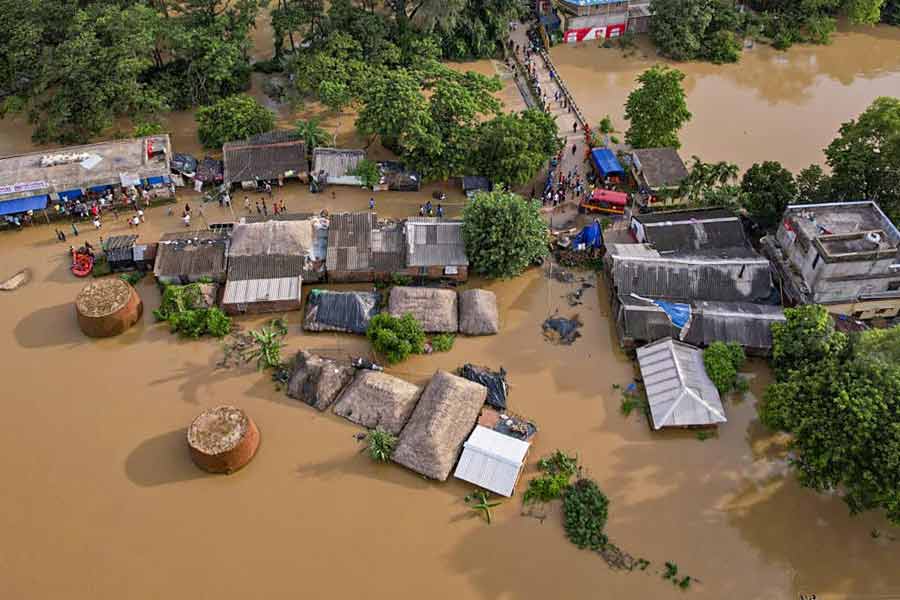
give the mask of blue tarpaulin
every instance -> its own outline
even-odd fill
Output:
[[[146,180],[149,185],[159,185],[168,182],[168,178],[163,176],[156,177],[150,177]]]
[[[46,208],[49,199],[48,195],[39,195],[30,197],[4,201],[0,201],[0,216],[27,212],[30,210],[37,210]]]
[[[583,228],[581,232],[572,239],[572,247],[576,249],[583,245],[587,248],[601,248],[603,244],[601,228],[599,222],[595,221],[593,223]]]
[[[102,193],[111,188],[113,186],[109,185],[101,185],[99,186],[94,186],[89,188],[89,191],[97,193]]]
[[[83,193],[81,189],[73,189],[58,193],[60,200],[64,201],[75,200],[82,197]]]
[[[599,173],[604,177],[613,176],[624,176],[625,172],[615,155],[609,148],[598,148],[592,150],[591,155],[592,162]]]
[[[665,312],[672,324],[682,330],[680,337],[684,337],[690,324],[692,317],[692,309],[690,304],[678,303],[662,300],[655,300],[647,298],[631,293],[631,297],[650,303],[655,305]]]

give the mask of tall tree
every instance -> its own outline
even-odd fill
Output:
[[[636,79],[641,85],[630,93],[626,105],[626,117],[631,123],[626,135],[626,141],[635,148],[645,148],[664,147],[679,148],[678,131],[693,117],[688,109],[682,82],[685,76],[681,71],[657,64],[644,72]]]
[[[749,213],[762,227],[771,227],[779,222],[787,205],[795,201],[797,194],[797,187],[792,174],[779,163],[775,161],[766,161],[761,164],[757,163],[745,172],[741,182],[741,189],[743,193],[742,202]]]
[[[476,174],[485,176],[495,183],[509,186],[522,185],[531,180],[544,164],[562,148],[562,141],[558,136],[558,127],[552,115],[533,109],[521,112],[499,115],[493,119],[481,124],[475,137],[475,146],[471,156],[471,171]]]
[[[807,167],[800,172],[796,178],[797,190],[797,202],[808,204],[829,202],[832,198],[832,194],[830,186],[830,178],[819,165],[814,164]]]
[[[240,94],[227,97],[210,106],[200,108],[195,115],[198,123],[198,137],[205,148],[217,148],[230,141],[242,140],[254,135],[269,131],[275,127],[274,114],[250,96]]]
[[[832,170],[831,189],[837,198],[843,200],[857,200],[866,199],[876,201],[894,219],[900,218],[900,98],[880,97],[875,100],[858,119],[844,123],[840,128],[838,137],[824,150]]]

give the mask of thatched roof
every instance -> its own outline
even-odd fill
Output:
[[[228,257],[243,256],[274,255],[282,255],[305,256],[311,251],[313,239],[313,223],[311,219],[301,221],[267,221],[259,223],[243,223],[236,224],[232,232],[230,248],[228,253]]]
[[[332,404],[346,385],[352,380],[354,373],[353,367],[301,351],[297,354],[294,372],[289,381],[287,393],[289,397],[300,400],[320,410],[325,410]]]
[[[425,331],[431,333],[456,333],[458,329],[458,303],[456,291],[444,289],[398,286],[391,289],[389,304],[389,312],[392,316],[401,317],[406,314],[411,314],[422,326]]]
[[[379,428],[395,435],[399,434],[412,413],[421,392],[421,388],[404,380],[379,372],[365,370],[359,372],[352,383],[347,387],[334,407],[334,413],[369,429]]]
[[[430,478],[442,481],[446,480],[458,459],[463,443],[474,427],[480,410],[486,400],[487,388],[443,371],[437,371],[427,385],[408,423],[401,433],[398,444],[393,456],[394,461]]]
[[[298,173],[307,171],[306,147],[299,135],[294,132],[274,131],[255,136],[243,141],[227,142],[223,147],[225,182],[230,183],[260,179],[276,179],[290,172]]]
[[[499,317],[496,296],[493,292],[480,289],[471,289],[459,293],[459,332],[468,335],[492,335],[499,332]]]

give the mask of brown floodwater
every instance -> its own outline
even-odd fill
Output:
[[[70,275],[66,244],[57,243],[51,226],[0,233],[0,281],[26,266],[34,272],[32,282],[15,292],[0,292],[0,330],[5,432],[0,438],[4,483],[0,501],[0,598],[140,599],[144,598],[357,597],[512,599],[679,598],[685,595],[659,576],[666,560],[698,580],[686,594],[699,598],[796,598],[801,591],[829,599],[887,598],[900,595],[900,535],[877,512],[851,517],[840,499],[802,489],[785,465],[784,440],[767,432],[757,421],[755,403],[770,377],[764,363],[750,364],[751,394],[727,401],[727,421],[716,439],[700,442],[692,433],[651,433],[642,417],[622,417],[614,384],[627,385],[634,373],[631,361],[618,351],[603,284],[585,293],[583,306],[569,307],[564,297],[574,286],[552,281],[539,269],[511,281],[479,283],[497,293],[502,315],[502,333],[488,338],[459,338],[450,353],[412,358],[390,372],[422,384],[435,371],[473,362],[509,370],[511,410],[536,420],[540,429],[524,479],[529,478],[537,458],[557,448],[575,452],[612,501],[607,533],[622,548],[653,563],[645,573],[612,572],[598,556],[576,549],[564,538],[558,506],[548,508],[544,522],[521,515],[521,494],[496,509],[492,526],[478,519],[462,501],[470,487],[458,481],[434,484],[398,466],[372,464],[353,438],[360,428],[285,397],[264,375],[247,368],[218,370],[221,346],[213,341],[179,341],[152,319],[160,294],[148,280],[137,286],[145,304],[144,320],[124,335],[110,340],[85,339],[76,325],[73,301],[83,282]],[[250,414],[261,430],[260,452],[247,468],[227,478],[204,474],[190,462],[185,429],[199,411],[223,403],[236,404]],[[812,68],[809,95],[818,95],[828,72],[854,73],[840,80],[865,98],[837,123],[864,108],[877,73],[896,75],[887,59],[872,67],[880,29],[838,36],[835,47],[865,34],[873,47],[856,55],[857,64],[832,48],[791,50],[786,60],[798,53],[848,65]],[[365,355],[370,349],[362,336],[302,333],[299,313],[288,313],[287,355],[303,347],[335,356]],[[275,191],[291,210],[363,210],[370,193],[346,189],[314,196],[297,184]],[[378,212],[389,217],[409,216],[439,188],[449,192],[448,215],[458,214],[464,198],[452,184],[435,184],[418,193],[377,193]],[[582,337],[571,347],[552,346],[541,337],[540,322],[554,312],[583,319]],[[31,150],[25,126],[0,120],[0,153]],[[159,208],[150,210],[140,235],[148,241],[180,227],[180,221]],[[563,47],[557,54],[602,64],[614,51]],[[748,77],[744,115],[754,115],[765,94],[762,82]],[[352,115],[325,115],[341,142],[353,143]],[[208,222],[231,217],[217,207],[205,207]],[[183,136],[190,139],[192,119],[175,115]],[[624,98],[633,76],[623,74],[615,92]],[[125,223],[108,222],[103,235],[128,231]],[[740,145],[745,164],[758,158]],[[85,229],[82,236],[96,243],[98,233]],[[234,210],[242,212],[242,193],[237,193]],[[264,320],[239,319],[248,328]],[[836,100],[835,111],[853,108]],[[285,123],[295,115],[278,112]]]
[[[739,64],[718,66],[706,63],[672,63],[659,57],[645,37],[634,54],[625,58],[619,49],[602,49],[597,42],[554,46],[551,56],[589,120],[595,124],[609,113],[618,129],[627,130],[623,107],[639,73],[656,63],[666,62],[686,73],[684,84],[693,118],[681,131],[682,153],[686,160],[696,154],[706,161],[727,160],[747,169],[755,162],[777,160],[793,171],[824,161],[822,150],[836,135],[841,123],[857,117],[878,96],[900,96],[900,27],[852,27],[843,23],[830,46],[797,46],[784,53],[760,44],[744,52]]]

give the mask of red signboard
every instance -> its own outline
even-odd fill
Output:
[[[618,37],[624,34],[627,27],[627,22],[603,26],[566,30],[564,37],[565,43],[574,43],[599,39],[605,39]]]

